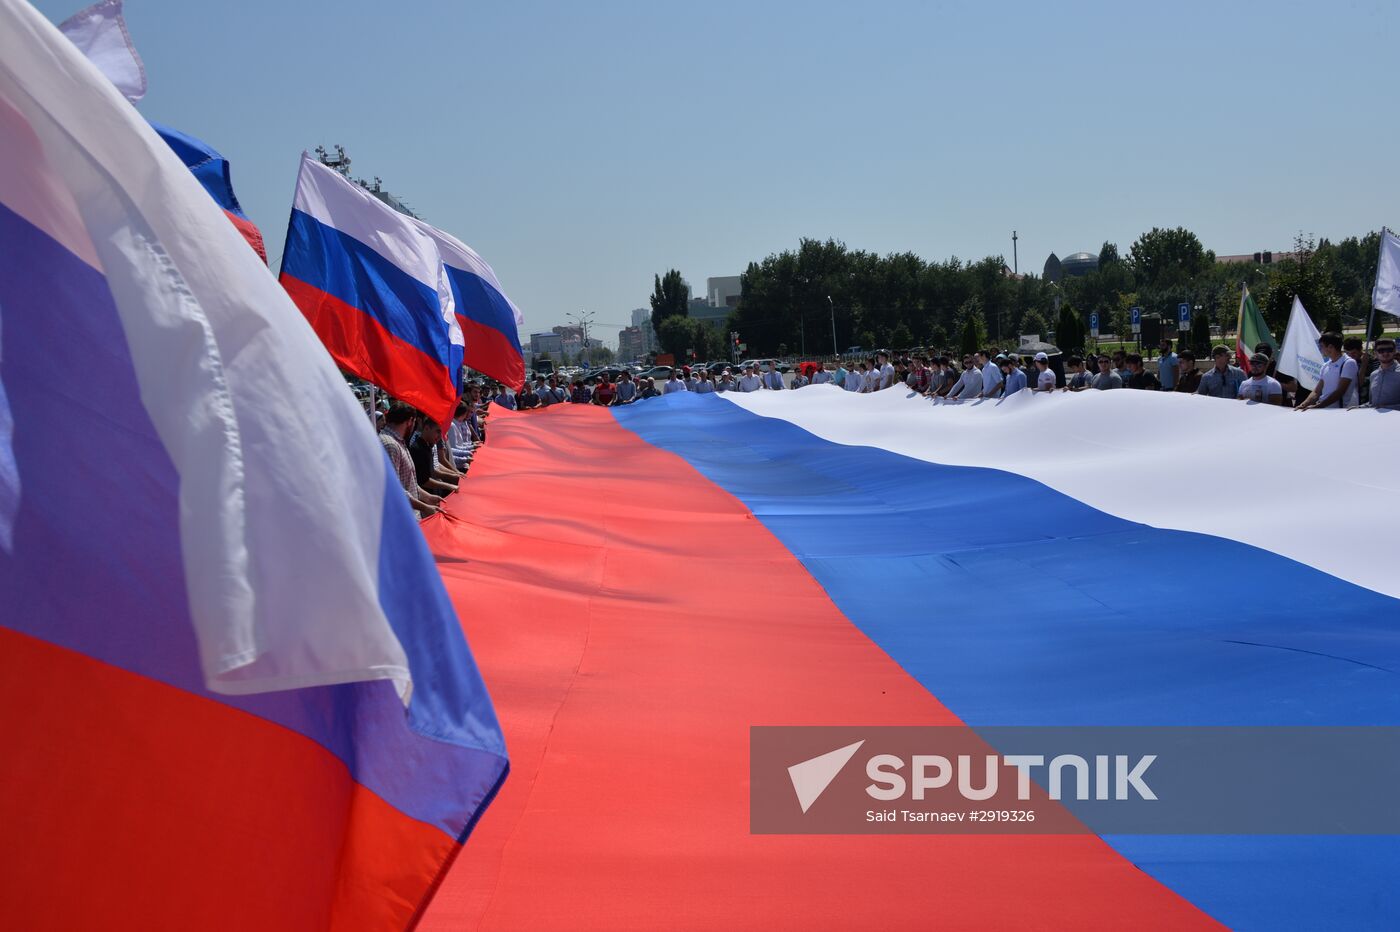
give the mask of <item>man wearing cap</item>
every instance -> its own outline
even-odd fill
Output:
[[[1122,377],[1112,369],[1112,360],[1107,355],[1099,355],[1098,360],[1099,373],[1090,381],[1089,387],[1098,390],[1105,390],[1118,389],[1123,387]]]
[[[1202,376],[1196,394],[1222,398],[1237,398],[1240,384],[1245,380],[1245,374],[1239,368],[1229,364],[1231,352],[1225,345],[1217,345],[1212,351],[1213,367]]]
[[[1369,379],[1369,402],[1372,407],[1387,409],[1400,408],[1400,362],[1396,354],[1396,340],[1389,338],[1377,339],[1374,345],[1375,360]]]
[[[715,381],[715,392],[722,393],[736,389],[736,385],[734,381],[730,368],[725,368],[722,373],[721,377]]]
[[[1048,355],[1043,352],[1037,352],[1033,359],[1036,370],[1036,383],[1033,389],[1034,392],[1053,392],[1056,387],[1056,373],[1050,368]]]
[[[1239,399],[1254,402],[1276,405],[1282,405],[1283,399],[1282,385],[1275,379],[1266,373],[1270,361],[1268,356],[1262,353],[1254,353],[1250,360],[1251,375],[1241,383],[1238,393]]]
[[[982,384],[979,397],[984,398],[994,397],[1003,389],[1003,377],[1000,364],[1005,360],[1004,356],[997,356],[994,362],[992,350],[984,349],[977,352],[977,362],[981,372]]]

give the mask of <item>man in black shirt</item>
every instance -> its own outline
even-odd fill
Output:
[[[1153,390],[1160,390],[1160,383],[1156,375],[1146,370],[1143,363],[1143,357],[1139,354],[1133,353],[1126,356],[1125,362],[1129,375],[1125,386],[1132,389]]]
[[[455,477],[447,473],[438,463],[437,445],[441,438],[441,430],[436,421],[425,417],[409,445],[409,452],[412,459],[418,483],[421,488],[438,495],[444,495],[456,490]]]

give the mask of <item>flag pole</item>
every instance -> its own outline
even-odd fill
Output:
[[[1372,336],[1376,309],[1375,307],[1374,294],[1375,285],[1378,281],[1380,270],[1380,261],[1384,254],[1386,236],[1388,232],[1388,227],[1383,226],[1378,247],[1378,265],[1375,282],[1373,280],[1373,297],[1364,338],[1363,345],[1370,349],[1373,342]]]

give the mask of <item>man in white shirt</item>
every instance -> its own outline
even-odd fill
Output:
[[[812,385],[829,383],[832,379],[832,373],[824,369],[824,364],[820,361],[816,363],[816,368],[810,379]]]
[[[1238,399],[1274,405],[1281,405],[1283,401],[1283,392],[1281,384],[1275,379],[1267,375],[1269,357],[1262,353],[1255,353],[1250,360],[1251,376],[1242,382],[1238,391]]]
[[[762,378],[762,388],[770,390],[780,390],[784,389],[783,379],[781,374],[777,369],[776,363],[770,362]]]
[[[889,388],[894,384],[895,378],[895,368],[891,363],[888,354],[880,352],[877,356],[877,361],[879,368],[879,380],[876,390],[881,390]]]
[[[864,378],[861,373],[859,366],[854,362],[846,373],[845,379],[843,387],[846,391],[857,393],[862,393],[864,386]]]
[[[669,394],[688,391],[686,384],[681,378],[681,370],[678,368],[673,368],[669,377],[663,386],[663,394]]]
[[[1034,357],[1034,362],[1037,370],[1036,381],[1033,392],[1054,392],[1056,385],[1056,374],[1049,366],[1048,354],[1041,352],[1037,352]]]
[[[977,355],[977,360],[982,376],[982,385],[979,397],[986,398],[996,397],[1002,389],[1003,381],[1000,364],[1004,357],[993,360],[990,350],[980,350]]]
[[[1358,372],[1357,362],[1342,351],[1342,337],[1339,333],[1330,332],[1321,334],[1319,345],[1326,360],[1322,368],[1319,381],[1310,396],[1295,409],[1300,411],[1318,407],[1349,407],[1357,405],[1358,391],[1356,387]]]
[[[743,375],[738,381],[738,390],[746,393],[760,390],[762,386],[762,379],[759,377],[756,365],[752,364],[746,368]]]
[[[978,397],[982,387],[982,378],[980,370],[975,364],[973,356],[964,356],[962,362],[962,373],[945,397],[951,400],[968,400]]]
[[[708,370],[701,369],[698,374],[698,378],[695,384],[690,390],[698,394],[714,393],[715,389],[714,383],[710,381]]]

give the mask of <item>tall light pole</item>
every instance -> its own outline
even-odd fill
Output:
[[[577,314],[571,313],[565,315],[571,320],[582,330],[583,347],[582,354],[585,359],[587,358],[588,342],[588,329],[594,318],[595,314],[591,312],[587,312],[581,310]]]
[[[1013,275],[1018,275],[1018,266],[1017,243],[1018,240],[1017,231],[1013,230]]]
[[[837,343],[836,326],[834,308],[834,302],[829,294],[827,298],[831,314],[831,321],[833,344],[833,355],[839,357],[840,355],[839,348]]]

